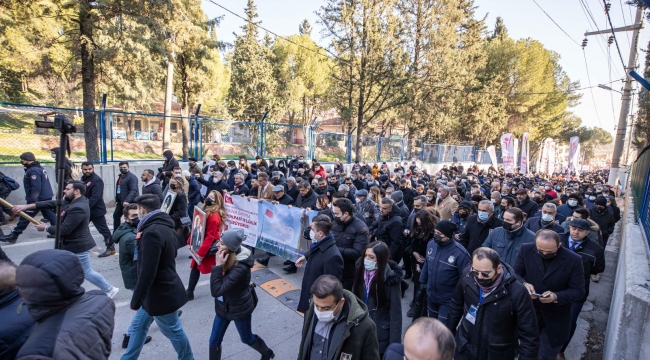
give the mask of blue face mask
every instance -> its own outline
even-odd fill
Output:
[[[480,211],[478,211],[478,218],[480,221],[484,221],[488,220],[489,216],[488,212]]]

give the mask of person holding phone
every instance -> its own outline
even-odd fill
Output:
[[[585,288],[584,271],[581,256],[566,248],[561,245],[560,236],[552,230],[542,229],[536,234],[535,243],[522,244],[515,261],[513,267],[518,279],[524,284],[533,302],[539,325],[540,346],[538,360],[555,360],[570,337],[571,325],[571,312],[572,304],[582,300],[585,295]]]

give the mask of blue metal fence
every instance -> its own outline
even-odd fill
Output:
[[[19,155],[26,151],[32,151],[40,162],[52,162],[49,149],[58,146],[57,131],[50,129],[36,129],[33,122],[47,114],[62,113],[77,124],[77,132],[71,135],[72,161],[79,162],[86,160],[85,144],[87,137],[84,133],[84,114],[92,114],[97,122],[97,138],[100,162],[127,161],[160,161],[163,150],[163,129],[166,117],[161,114],[130,112],[107,108],[105,95],[99,110],[87,111],[79,109],[31,105],[0,102],[0,164],[19,164]],[[351,162],[356,158],[356,127],[350,134],[319,132],[316,118],[306,126],[290,124],[269,123],[263,118],[258,122],[237,121],[199,117],[200,104],[191,116],[169,116],[169,143],[165,145],[178,156],[186,152],[190,157],[201,158],[217,154],[227,160],[241,155],[280,158],[292,156],[303,156],[325,162],[336,160]],[[479,164],[490,164],[490,159],[485,150],[478,150],[474,147],[449,144],[428,144],[419,138],[409,144],[409,139],[398,137],[361,136],[360,158],[371,163],[385,161],[408,161],[409,147],[412,157],[427,163],[458,162],[475,162]]]
[[[632,166],[631,175],[631,186],[634,198],[635,214],[636,217],[643,228],[647,238],[650,242],[650,144],[641,152]]]

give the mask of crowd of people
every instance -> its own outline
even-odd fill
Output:
[[[46,220],[36,229],[61,236],[59,250],[37,251],[16,266],[1,252],[0,312],[10,317],[11,334],[2,330],[0,345],[1,358],[24,358],[49,353],[68,354],[95,352],[93,358],[108,358],[112,340],[101,324],[82,315],[97,310],[112,324],[115,305],[99,307],[103,293],[112,298],[119,290],[90,267],[89,250],[96,245],[88,229],[91,222],[104,238],[106,249],[99,257],[114,256],[119,245],[119,262],[125,288],[132,291],[130,306],[136,312],[123,338],[124,359],[136,359],[150,338],[146,333],[154,319],[181,359],[193,359],[193,352],[180,320],[182,305],[192,300],[201,274],[210,274],[210,290],[215,302],[215,316],[209,342],[209,359],[221,359],[223,336],[233,320],[242,341],[260,353],[262,359],[274,359],[275,354],[252,329],[252,315],[258,302],[250,274],[255,261],[267,267],[274,255],[269,253],[254,258],[255,249],[244,247],[242,230],[224,228],[228,218],[222,194],[248,197],[319,212],[302,235],[309,248],[295,263],[286,259],[283,270],[287,273],[303,272],[298,312],[305,314],[298,359],[564,359],[564,352],[575,331],[577,319],[589,293],[590,281],[598,282],[605,267],[604,249],[621,215],[615,199],[615,190],[607,185],[607,171],[579,174],[506,174],[500,169],[452,164],[430,174],[414,161],[392,165],[362,162],[346,165],[337,160],[327,165],[299,156],[280,160],[257,158],[252,163],[243,155],[237,160],[223,160],[217,155],[201,161],[190,157],[188,170],[182,170],[170,149],[163,153],[163,167],[143,170],[141,189],[127,162],[120,162],[116,184],[112,234],[105,220],[104,184],[91,163],[82,163],[83,177],[66,181],[63,204],[56,203],[46,172],[30,152],[22,154],[26,205],[16,205],[10,212],[24,211],[33,217],[41,210]],[[184,286],[176,270],[177,249],[190,244],[191,218],[197,205],[206,213],[205,237],[192,262],[188,287]],[[66,335],[44,335],[63,321],[87,328],[83,336],[98,337],[94,341],[67,343]],[[414,295],[406,315],[413,319],[402,342],[403,316],[401,299],[411,287]],[[0,240],[13,245],[29,223],[22,216],[13,231]],[[160,211],[166,193],[176,192],[176,200],[168,211]],[[62,223],[57,230],[53,209],[62,205]],[[85,278],[101,290],[85,292],[80,286]],[[21,298],[31,316],[15,309]],[[72,273],[62,285],[61,271]],[[68,161],[59,150],[56,161]]]

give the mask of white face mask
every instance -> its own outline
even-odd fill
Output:
[[[179,178],[183,175],[180,174],[174,174],[174,178]]]
[[[334,312],[338,307],[340,305],[336,304],[338,305],[331,311],[320,311],[315,307],[314,306],[314,311],[317,317],[320,322],[327,323],[332,322],[335,318]]]
[[[371,271],[376,269],[376,261],[368,260],[369,259],[364,259],[364,266],[365,270]]]
[[[578,206],[576,205],[578,204],[577,200],[573,199],[569,200],[568,201],[568,205],[572,207]]]
[[[318,240],[316,238],[316,233],[312,230],[311,229],[309,235],[311,240],[314,242],[318,242]]]

